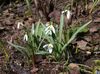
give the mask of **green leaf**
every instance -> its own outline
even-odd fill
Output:
[[[39,51],[34,53],[37,55],[47,55],[51,53],[44,51],[43,51]]]
[[[40,19],[36,25],[35,34],[36,38],[39,30],[40,23]]]
[[[27,15],[28,13],[31,17],[32,15],[32,9],[30,4],[30,0],[25,0],[26,3],[28,8]]]
[[[96,66],[100,66],[100,60],[94,60],[94,62]]]
[[[3,43],[0,39],[0,49],[3,48]]]
[[[31,57],[28,55],[30,55],[29,50],[28,52],[27,48],[17,45],[14,44],[8,41],[8,43],[19,51],[23,54],[27,56],[27,57]]]
[[[80,27],[72,36],[68,42],[63,46],[62,51],[64,51],[64,50],[72,41],[73,40],[74,40],[78,33],[83,30],[86,26],[90,24],[92,21],[89,21],[89,22]]]
[[[88,30],[88,27],[87,27],[83,29],[78,33],[84,32],[84,33],[88,32],[89,28]],[[79,28],[79,27],[78,26],[78,28]]]
[[[60,23],[59,36],[58,41],[59,39],[59,43],[61,43],[62,35],[64,22],[64,16],[65,15],[61,14]],[[58,44],[58,50],[60,51],[61,48],[61,44]]]

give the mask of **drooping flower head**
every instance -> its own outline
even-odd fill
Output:
[[[52,25],[47,22],[46,24],[45,33],[46,34],[52,35],[53,32],[55,35],[55,28],[52,26],[54,25]]]
[[[53,45],[51,44],[47,44],[42,47],[45,49],[50,53],[52,53],[53,49]]]
[[[23,39],[24,41],[28,41],[28,36],[29,35],[25,34]]]
[[[17,25],[17,29],[21,29],[19,28],[24,25],[23,24],[22,22],[18,22]]]
[[[63,13],[61,14],[67,13],[66,18],[67,16],[68,21],[71,17],[72,16],[72,12],[69,10],[65,10],[61,12]]]

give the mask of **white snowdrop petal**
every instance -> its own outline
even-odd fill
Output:
[[[53,45],[51,44],[47,44],[42,47],[44,48],[50,53],[52,53],[53,49]]]
[[[47,34],[52,35],[52,32],[49,30],[45,32],[46,36]]]
[[[48,48],[49,53],[52,53],[53,49],[52,48]]]
[[[67,10],[63,10],[65,11],[62,11],[62,15],[63,14],[67,12],[67,19],[70,19],[72,14],[71,11]]]
[[[49,28],[48,26],[45,30],[45,32],[49,30]]]
[[[47,22],[46,25],[47,28],[49,26],[49,22]]]
[[[17,27],[17,29],[21,28],[19,27],[24,25],[23,24],[22,22],[18,22]]]
[[[64,10],[63,12],[62,10],[62,14],[66,13],[68,10]]]
[[[52,32],[55,33],[55,30],[52,24],[51,26],[48,21],[46,24],[45,33],[45,34],[52,35]]]
[[[92,53],[89,51],[85,52],[89,55]]]
[[[65,11],[62,11],[62,15],[64,12]]]
[[[68,9],[67,14],[67,19],[70,19],[71,17],[71,13]]]
[[[28,41],[28,37],[27,34],[25,34],[23,40]]]
[[[50,30],[47,30],[45,33],[46,35],[49,34]]]
[[[55,30],[53,26],[51,27],[54,34],[55,34]]]
[[[20,28],[20,24],[18,22],[17,27],[18,30]]]
[[[44,48],[48,47],[48,44],[47,44],[42,47]]]
[[[50,27],[49,27],[45,29],[45,34],[53,35],[52,34]]]
[[[53,48],[53,45],[51,44],[49,44],[49,47]]]

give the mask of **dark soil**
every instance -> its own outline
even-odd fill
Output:
[[[63,7],[71,1],[61,0],[59,0],[55,5],[53,0],[51,3],[51,5],[48,0],[38,0],[41,4],[36,7],[33,1],[32,3],[31,1],[32,15],[29,15],[27,12],[27,6],[24,1],[16,2],[8,2],[2,5],[1,3],[2,8],[1,6],[0,11],[0,40],[4,42],[4,45],[6,49],[7,53],[9,53],[9,58],[6,62],[5,54],[3,51],[4,48],[0,48],[0,74],[31,74],[32,68],[32,64],[28,64],[28,59],[23,55],[15,49],[9,45],[8,45],[7,41],[16,42],[21,44],[25,43],[21,40],[23,39],[22,36],[23,36],[22,32],[23,32],[20,28],[20,30],[17,29],[17,25],[18,21],[20,21],[24,23],[26,27],[31,27],[32,23],[34,23],[38,21],[39,19],[43,19],[41,21],[45,23],[51,19],[49,16],[49,14],[55,10],[61,11],[65,8]],[[84,33],[78,35],[76,39],[72,44],[73,48],[74,49],[75,46],[80,46],[79,49],[80,50],[76,53],[75,54],[75,50],[72,50],[72,54],[70,58],[69,63],[73,63],[82,64],[92,67],[94,66],[94,60],[100,60],[100,23],[100,10],[99,8],[94,11],[92,14],[88,13],[88,10],[84,10],[82,6],[81,2],[78,3],[80,4],[72,8],[73,15],[72,19],[72,23],[75,24],[80,23],[80,22],[84,23],[90,20],[93,20],[91,24],[87,27],[89,28],[88,32]],[[41,56],[37,56],[36,64],[36,74],[58,74],[62,72],[64,72],[64,74],[68,74],[66,70],[64,70],[64,65],[65,61],[61,61],[60,63],[50,60],[47,59],[47,57]],[[91,6],[91,1],[87,4]],[[42,11],[42,15],[40,15],[39,11]],[[98,7],[100,6],[100,2],[98,5]],[[88,51],[92,53],[88,54]],[[84,73],[82,74],[86,74],[88,73]],[[55,23],[57,22],[55,21],[54,21]],[[58,18],[57,16],[56,18]],[[48,8],[45,8],[46,7]],[[84,45],[86,46],[83,46]]]

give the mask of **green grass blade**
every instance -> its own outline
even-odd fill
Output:
[[[32,9],[30,4],[30,0],[25,0],[26,4],[27,4],[28,10],[31,16],[32,16]]]
[[[89,12],[90,14],[96,6],[100,3],[100,0],[93,0],[93,4]]]
[[[4,42],[0,40],[0,51],[3,51],[4,52],[6,61],[9,59],[9,53],[6,49],[4,45]]]
[[[69,44],[70,42],[71,44],[72,40],[74,40],[78,33],[82,30],[93,21],[89,21],[89,22],[80,27],[72,36],[68,42],[63,46],[62,51],[64,51],[64,50]]]
[[[40,19],[36,25],[35,34],[37,38],[37,34],[39,30],[40,21]]]
[[[24,47],[16,45],[8,41],[8,45],[9,44],[15,48],[23,54],[28,56],[28,58],[30,54],[28,50]]]
[[[44,51],[39,51],[34,53],[36,54],[34,55],[47,55],[51,53]]]
[[[58,41],[59,39],[59,43],[61,43],[62,35],[64,22],[64,16],[65,15],[61,14],[60,23],[59,36]],[[61,44],[58,45],[58,50],[62,49],[61,48]]]

